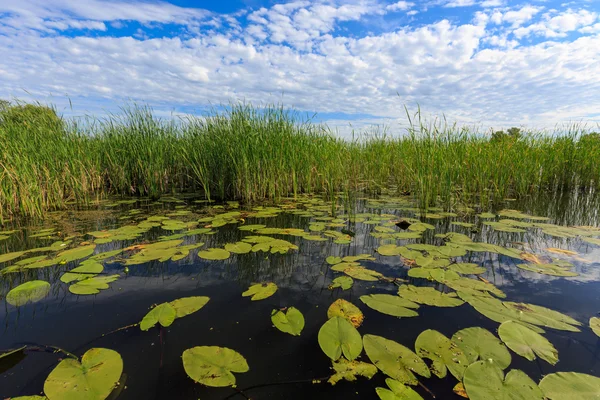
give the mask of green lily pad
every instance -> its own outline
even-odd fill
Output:
[[[379,336],[367,334],[363,338],[363,342],[366,353],[370,360],[377,368],[390,377],[404,384],[414,385],[418,384],[418,380],[414,374],[417,374],[427,378],[431,376],[430,371],[424,361],[412,351],[408,348],[394,341]]]
[[[263,283],[255,284],[249,287],[246,291],[242,293],[243,297],[253,296],[251,298],[252,301],[256,301],[265,299],[271,296],[276,292],[278,288],[276,284],[272,282]]]
[[[571,277],[578,276],[579,274],[569,270],[569,268],[564,267],[554,264],[517,264],[517,267],[523,270],[534,272],[541,274],[554,276],[565,277]]]
[[[79,266],[63,274],[60,279],[62,282],[67,283],[84,280],[95,276],[100,273],[104,270],[104,266],[98,262],[94,260],[87,260],[82,262]]]
[[[174,300],[169,303],[176,311],[176,317],[179,318],[186,316],[195,312],[199,310],[205,306],[211,298],[204,296],[191,296]]]
[[[496,216],[497,215],[492,213],[486,212],[482,212],[484,213],[477,214],[478,217],[484,219],[495,218]]]
[[[48,398],[44,396],[32,395],[30,396],[22,396],[9,398],[12,400],[48,400]]]
[[[419,308],[419,305],[409,300],[394,295],[380,294],[372,294],[370,295],[365,295],[360,297],[360,300],[365,304],[371,308],[382,313],[398,317],[411,317],[418,316],[418,312],[411,310]]]
[[[260,229],[262,229],[266,227],[266,225],[258,224],[254,224],[252,225],[243,225],[238,227],[239,230],[244,231],[254,231]]]
[[[359,255],[351,256],[346,256],[341,259],[345,262],[355,262],[363,260],[374,261],[375,259],[372,255],[364,253]]]
[[[49,400],[105,400],[117,385],[123,370],[123,362],[121,356],[116,351],[102,348],[92,348],[85,353],[80,361],[72,358],[65,358],[50,372],[44,384],[44,392]]]
[[[514,321],[507,321],[502,323],[498,329],[498,333],[503,342],[513,351],[531,361],[535,360],[537,356],[554,366],[558,361],[558,352],[550,342],[538,333]]]
[[[252,249],[252,245],[246,242],[238,242],[236,243],[229,243],[224,246],[225,250],[231,253],[240,254],[244,254],[249,253]]]
[[[326,262],[331,265],[334,265],[342,262],[343,261],[341,257],[332,256],[328,256],[326,259]]]
[[[320,329],[318,335],[318,341],[321,348],[326,355],[334,361],[340,358],[342,353],[346,359],[351,361],[358,357],[362,351],[362,340],[360,335],[354,326],[344,318],[336,316],[327,321]]]
[[[408,386],[407,386],[402,383],[390,378],[386,378],[386,383],[389,389],[377,387],[376,392],[381,400],[424,400],[418,393]]]
[[[458,263],[454,264],[448,265],[448,269],[455,272],[465,275],[471,274],[476,275],[480,274],[486,271],[486,268],[478,266],[477,264],[471,263]]]
[[[432,360],[431,371],[440,378],[444,378],[449,370],[452,375],[460,381],[463,377],[465,370],[469,364],[469,360],[461,348],[455,343],[439,332],[434,330],[429,329],[422,332],[417,338],[415,344],[416,353],[421,357]]]
[[[97,245],[93,244],[91,245],[82,246],[63,251],[57,254],[56,258],[58,262],[62,262],[64,263],[78,260],[92,255]]]
[[[456,293],[443,293],[431,287],[418,287],[411,285],[401,285],[398,291],[399,296],[416,303],[440,307],[454,307],[462,305],[464,301],[457,297]]]
[[[596,399],[600,398],[600,378],[586,374],[574,372],[558,372],[546,375],[541,381],[539,386],[545,397],[550,400],[581,400]]]
[[[297,309],[293,307],[290,307],[285,310],[273,310],[271,314],[271,320],[275,327],[281,331],[295,336],[299,336],[305,325],[304,315]]]
[[[589,321],[589,325],[592,330],[596,335],[600,337],[600,318],[598,317],[591,317]]]
[[[78,282],[69,286],[69,291],[74,294],[81,295],[90,295],[99,293],[100,290],[108,289],[109,287],[108,283],[111,283],[115,281],[120,277],[116,273],[115,275],[103,276],[98,276],[91,278],[86,279]]]
[[[378,246],[377,251],[378,253],[383,256],[399,256],[400,254],[398,249],[401,247],[394,244],[390,244],[386,245]]]
[[[494,362],[488,361],[477,361],[469,366],[465,372],[463,381],[467,394],[471,400],[543,400],[544,397],[540,389],[533,380],[520,370],[510,370],[505,377],[502,370]]]
[[[502,291],[492,284],[478,280],[464,277],[460,277],[462,278],[456,279],[446,280],[441,283],[443,283],[450,288],[459,291],[470,293],[477,292],[488,292],[493,294],[497,297],[504,298],[507,296]]]
[[[13,306],[21,306],[30,303],[34,303],[46,297],[50,291],[50,285],[48,282],[40,280],[34,280],[22,284],[9,291],[6,296],[6,301]]]
[[[16,252],[12,252],[3,254],[0,254],[0,263],[7,262],[22,256],[27,253],[25,252],[27,251],[20,251]]]
[[[504,344],[494,335],[486,329],[479,327],[472,327],[459,330],[452,336],[451,340],[458,345],[469,359],[469,363],[473,363],[479,359],[484,360],[492,360],[496,365],[502,369],[507,368],[511,362],[511,357],[510,353]]]
[[[345,268],[343,272],[354,279],[366,281],[377,281],[384,276],[380,273],[363,267],[357,266],[350,266],[352,267]]]
[[[209,248],[211,249],[203,250],[198,252],[198,256],[201,258],[209,260],[224,260],[230,257],[231,253],[227,250],[218,248]]]
[[[184,368],[187,375],[196,382],[207,386],[216,387],[223,387],[235,385],[236,379],[232,372],[239,373],[243,373],[249,371],[249,367],[244,357],[236,351],[228,348],[213,346],[197,346],[184,351],[182,356]]]
[[[343,299],[338,299],[329,306],[327,313],[329,319],[338,316],[343,318],[347,320],[357,329],[362,323],[364,319],[364,316],[360,309],[353,304]]]
[[[341,380],[356,381],[358,375],[371,379],[377,372],[377,368],[373,365],[369,363],[361,362],[355,360],[353,361],[349,361],[344,358],[340,358],[339,360],[332,362],[335,373],[327,380],[330,384],[334,385]]]
[[[340,288],[343,290],[347,290],[351,288],[353,285],[354,281],[351,277],[347,276],[341,276],[334,279],[333,279],[331,284],[329,285],[329,289]]]
[[[140,324],[140,328],[142,331],[146,331],[153,327],[156,323],[160,323],[161,326],[166,327],[170,326],[176,318],[176,311],[171,304],[167,303],[163,303],[153,308],[153,309],[145,315]]]

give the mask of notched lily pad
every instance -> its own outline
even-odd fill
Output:
[[[574,372],[558,372],[546,375],[541,381],[539,386],[545,397],[550,400],[581,400],[596,399],[600,398],[600,378],[586,374]]]
[[[333,362],[333,368],[335,372],[329,379],[328,382],[333,385],[342,380],[352,381],[356,381],[358,376],[361,376],[370,379],[377,373],[377,368],[373,365],[369,363],[361,362],[355,360],[353,361],[349,361],[344,358],[341,358],[337,361]]]
[[[456,293],[443,293],[431,287],[418,287],[411,285],[401,285],[398,291],[399,296],[416,303],[440,307],[454,307],[462,305],[464,301],[457,297]]]
[[[385,382],[389,389],[377,387],[376,392],[381,400],[424,400],[418,393],[408,386],[407,386],[402,383],[388,377]]]
[[[303,314],[299,310],[294,307],[289,307],[284,310],[273,310],[271,314],[271,320],[275,327],[281,331],[296,336],[300,335],[305,325],[305,320]]]
[[[416,352],[420,357],[432,360],[431,371],[440,378],[445,378],[448,369],[452,375],[460,381],[463,377],[465,369],[469,366],[469,360],[461,348],[455,343],[439,332],[434,330],[429,329],[422,332],[417,338],[415,342],[415,346]]]
[[[554,366],[558,361],[558,352],[550,342],[544,337],[525,326],[513,321],[506,321],[499,326],[498,333],[503,342],[513,351],[531,361],[535,360],[537,356],[543,359]]]
[[[353,304],[343,299],[338,299],[332,303],[328,309],[327,314],[328,318],[332,318],[338,316],[344,318],[350,322],[354,327],[358,328],[362,323],[364,319],[364,316],[360,309]]]
[[[186,374],[193,380],[204,385],[214,387],[223,387],[235,385],[236,379],[232,372],[243,373],[249,371],[249,367],[244,357],[236,351],[228,348],[213,346],[198,346],[183,351],[183,363]]]
[[[243,297],[253,296],[251,298],[252,301],[256,301],[265,299],[271,296],[276,292],[278,288],[276,284],[272,282],[263,283],[255,284],[249,287],[246,291],[242,293]]]
[[[465,372],[463,381],[467,394],[470,400],[543,400],[544,396],[536,383],[523,372],[519,370],[510,370],[505,377],[502,370],[493,361],[477,361],[469,366]]]
[[[502,369],[507,368],[511,362],[511,357],[510,353],[504,344],[493,334],[484,328],[478,327],[472,327],[459,330],[452,336],[451,340],[455,343],[462,349],[469,360],[469,363],[473,363],[479,359],[484,360],[491,360],[495,363]]]
[[[418,316],[417,312],[413,310],[419,308],[419,305],[411,301],[395,295],[379,294],[373,294],[369,295],[364,295],[360,297],[360,300],[369,307],[384,314],[400,317],[411,317]]]
[[[345,319],[339,316],[335,316],[327,321],[320,329],[318,335],[318,341],[321,348],[326,355],[334,361],[340,358],[343,354],[345,358],[351,361],[357,358],[361,353],[363,348],[361,336],[353,325]]]
[[[329,289],[340,288],[343,290],[347,290],[351,288],[353,286],[354,282],[354,281],[351,277],[347,276],[339,276],[332,280],[332,282],[329,286]]]

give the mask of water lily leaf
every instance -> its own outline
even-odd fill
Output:
[[[169,303],[176,311],[176,317],[179,318],[186,316],[195,312],[199,310],[205,306],[211,298],[204,296],[191,296],[174,300]]]
[[[484,360],[492,360],[496,365],[502,369],[507,368],[511,362],[511,357],[510,353],[504,344],[493,334],[484,328],[478,327],[472,327],[463,329],[457,332],[452,336],[451,340],[458,345],[469,359],[469,363],[473,363],[479,359]]]
[[[356,381],[357,376],[362,376],[371,379],[377,372],[377,368],[373,365],[369,363],[361,362],[355,360],[353,361],[349,361],[344,358],[340,358],[339,360],[332,362],[335,373],[327,380],[330,384],[334,385],[341,380]]]
[[[50,372],[44,384],[44,392],[49,400],[105,400],[117,385],[123,370],[123,362],[121,356],[115,351],[103,348],[92,348],[82,356],[81,361],[71,358],[65,358]]]
[[[353,304],[343,299],[338,299],[329,306],[327,313],[329,319],[338,316],[344,318],[350,322],[357,329],[362,323],[364,319],[364,316],[360,309]]]
[[[514,310],[519,314],[518,318],[513,320],[555,329],[576,332],[581,331],[576,327],[582,325],[580,322],[566,315],[554,310],[549,309],[545,307],[527,303],[518,303],[505,301],[503,304],[506,308]]]
[[[381,400],[424,400],[418,393],[408,386],[407,386],[402,383],[390,378],[386,378],[386,383],[389,389],[377,387],[376,392]]]
[[[596,335],[600,337],[600,318],[598,317],[591,317],[589,321],[589,325],[592,330]]]
[[[252,225],[247,225],[239,226],[238,229],[244,231],[254,231],[260,229],[262,229],[266,227],[266,225],[258,224],[254,224]]]
[[[457,291],[470,292],[476,291],[479,292],[485,291],[493,294],[497,297],[504,298],[507,296],[502,291],[490,283],[474,279],[463,277],[458,279],[447,280],[443,282],[445,285]]]
[[[419,222],[410,225],[408,228],[409,231],[418,232],[423,232],[429,229],[433,230],[436,227],[430,224]]]
[[[383,294],[373,294],[369,295],[360,296],[361,301],[371,308],[385,314],[400,317],[409,317],[418,316],[417,312],[413,310],[419,308],[419,305],[411,301],[398,296]]]
[[[65,273],[61,276],[60,280],[65,283],[69,283],[75,281],[79,281],[93,277],[100,273],[104,270],[104,266],[100,263],[94,260],[87,260],[82,262],[79,266]]]
[[[544,397],[540,389],[533,380],[520,370],[515,369],[508,372],[505,377],[502,370],[494,363],[490,361],[479,361],[472,364],[466,369],[463,382],[469,399],[474,400],[543,400]]]
[[[600,398],[600,378],[586,374],[574,372],[558,372],[546,375],[541,381],[539,386],[545,397],[550,400],[581,400],[596,399]]]
[[[350,289],[353,285],[354,281],[351,277],[347,276],[339,276],[341,277],[336,277],[329,286],[329,289],[332,289],[340,287],[342,290],[346,290]]]
[[[326,258],[326,262],[331,265],[334,265],[342,262],[343,261],[341,257],[330,256]]]
[[[246,242],[238,242],[234,243],[229,243],[224,246],[224,250],[225,250],[231,253],[240,254],[244,254],[249,253],[252,249],[252,245]]]
[[[523,270],[534,272],[541,274],[554,276],[565,277],[572,277],[580,275],[575,272],[571,271],[567,268],[563,267],[553,264],[517,264],[517,267]]]
[[[243,297],[253,296],[251,298],[252,301],[256,301],[265,299],[271,296],[276,292],[278,288],[276,284],[272,282],[263,283],[255,284],[249,287],[246,291],[242,293]]]
[[[320,329],[318,335],[318,341],[321,348],[326,355],[334,361],[340,358],[342,354],[351,361],[358,357],[362,351],[363,346],[361,336],[353,325],[345,319],[341,317],[335,316],[327,321]]]
[[[434,330],[429,329],[422,332],[417,338],[415,344],[416,353],[421,357],[430,359],[433,362],[430,368],[433,373],[440,378],[444,378],[449,370],[451,374],[461,381],[465,370],[469,364],[469,360],[461,348],[455,343],[439,332]]]
[[[177,313],[174,307],[169,303],[163,303],[153,308],[153,309],[145,315],[140,324],[140,328],[142,331],[146,331],[153,327],[156,323],[160,323],[161,326],[166,327],[170,326],[174,321],[176,319]]]
[[[239,373],[243,373],[249,371],[249,367],[244,357],[236,351],[228,348],[213,346],[198,346],[183,351],[183,363],[186,374],[193,380],[204,385],[214,387],[223,387],[235,385],[236,379],[232,372]]]
[[[377,251],[380,255],[387,256],[400,256],[399,249],[401,247],[394,244],[388,244],[386,245],[378,246]]]
[[[96,246],[95,244],[91,244],[93,245],[82,246],[63,251],[57,254],[56,258],[58,262],[64,263],[73,261],[87,257],[93,254]]]
[[[418,287],[411,285],[401,285],[398,291],[399,296],[416,303],[440,307],[454,307],[462,305],[465,302],[457,297],[456,293],[443,293],[431,287]]]
[[[354,279],[368,281],[377,281],[384,276],[380,273],[363,267],[357,266],[350,266],[352,267],[345,268],[343,272]]]
[[[477,217],[484,219],[495,218],[496,216],[495,214],[488,212],[484,212],[476,215],[479,216]]]
[[[558,361],[558,352],[548,340],[539,334],[517,322],[511,321],[506,321],[499,326],[498,333],[503,342],[513,351],[531,361],[536,360],[536,355],[554,366]]]
[[[98,276],[91,278],[86,279],[78,282],[69,286],[69,291],[74,294],[81,295],[90,295],[99,293],[100,290],[109,289],[108,283],[111,283],[115,281],[120,277],[116,273],[115,275],[103,276]]]
[[[3,254],[0,254],[0,263],[10,261],[19,257],[20,257],[26,253],[26,251],[20,251],[16,252],[12,252]]]
[[[372,261],[376,260],[372,255],[364,253],[365,254],[361,254],[353,256],[346,256],[341,259],[345,262],[354,262],[363,260],[367,260]]]
[[[340,263],[333,265],[331,268],[332,271],[340,272],[344,272],[345,269],[352,267],[360,267],[360,264],[357,262],[340,262]]]
[[[50,285],[48,282],[40,280],[34,280],[22,284],[9,291],[6,296],[6,301],[13,306],[21,306],[31,302],[32,303],[36,302],[47,296],[50,290]]]
[[[211,249],[203,250],[198,252],[198,256],[201,258],[209,260],[224,260],[230,257],[231,253],[227,250],[218,248],[209,248]]]
[[[468,398],[466,391],[462,382],[458,382],[453,388],[453,392],[457,395],[464,398]]]
[[[365,350],[370,360],[377,368],[390,377],[404,384],[415,385],[419,382],[414,374],[417,374],[427,378],[431,376],[430,371],[424,361],[412,351],[408,348],[394,341],[379,336],[367,334],[363,338],[363,342]]]
[[[299,336],[305,325],[304,315],[297,309],[294,307],[290,307],[285,310],[273,310],[271,314],[271,320],[275,327],[281,331],[295,336]]]
[[[44,396],[32,395],[30,396],[22,396],[9,398],[12,400],[48,400],[48,398]]]
[[[486,271],[486,268],[478,266],[477,264],[471,263],[455,263],[457,264],[452,264],[447,268],[450,270],[458,273],[467,275],[471,274],[475,275],[480,274]]]

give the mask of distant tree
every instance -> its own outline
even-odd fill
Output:
[[[510,127],[506,132],[502,130],[496,131],[492,133],[491,142],[498,142],[507,140],[514,141],[519,140],[522,136],[520,128],[514,127]]]
[[[3,100],[0,102],[0,125],[19,127],[25,127],[31,129],[42,129],[56,132],[63,129],[63,121],[53,108],[39,104],[12,104]]]

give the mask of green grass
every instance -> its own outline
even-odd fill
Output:
[[[491,136],[441,122],[424,122],[417,115],[404,135],[394,138],[381,134],[345,141],[331,134],[326,126],[300,119],[299,115],[279,107],[256,108],[245,104],[234,105],[201,118],[157,119],[149,108],[134,106],[106,118],[74,122],[58,117],[52,109],[38,104],[13,104],[0,110],[0,220],[6,220],[18,215],[43,217],[45,211],[64,207],[67,202],[85,203],[110,194],[159,196],[163,194],[187,191],[202,191],[210,198],[250,201],[271,200],[300,193],[324,193],[333,199],[338,192],[395,190],[414,194],[422,207],[440,203],[450,209],[457,203],[475,203],[488,207],[491,202],[507,197],[519,197],[542,193],[598,188],[600,180],[600,136],[574,125],[559,134],[533,132],[517,137],[506,135],[489,140]]]

